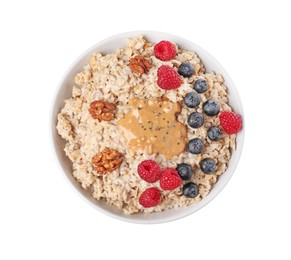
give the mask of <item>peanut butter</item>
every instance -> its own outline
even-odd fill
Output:
[[[152,100],[143,100],[134,98],[128,102],[132,109],[125,115],[125,117],[119,120],[118,124],[121,134],[123,134],[128,142],[129,146],[133,151],[142,150],[147,151],[149,154],[156,153],[164,154],[167,159],[171,159],[174,155],[178,155],[184,151],[186,144],[186,127],[181,123],[177,121],[176,116],[181,110],[180,104],[171,102],[167,100],[161,101],[160,99]]]

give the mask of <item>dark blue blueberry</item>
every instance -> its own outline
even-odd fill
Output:
[[[191,139],[188,144],[188,151],[193,154],[199,154],[203,151],[204,147],[204,145],[201,139],[197,138],[193,138],[195,139]]]
[[[214,100],[207,100],[207,101],[203,103],[203,111],[204,111],[206,115],[211,116],[215,116],[219,113],[220,109],[220,105]]]
[[[189,126],[193,128],[198,128],[202,126],[204,122],[204,118],[202,114],[197,112],[192,112],[194,113],[191,113],[188,117],[187,121]]]
[[[199,93],[203,93],[207,91],[208,87],[208,86],[207,82],[203,79],[197,79],[194,83],[193,87],[194,87],[195,90]]]
[[[198,106],[200,103],[200,98],[198,94],[194,92],[189,92],[191,93],[187,93],[184,99],[184,102],[186,106],[190,108],[194,108]]]
[[[178,69],[178,73],[183,76],[186,77],[191,77],[194,73],[194,68],[192,64],[190,63],[182,63],[179,67]]]
[[[193,183],[194,182],[190,182],[186,184],[183,187],[183,195],[184,195],[189,198],[195,198],[198,194],[199,191],[198,188],[197,184]]]
[[[207,132],[208,136],[209,139],[213,141],[217,141],[220,140],[221,136],[221,130],[220,128],[216,126],[213,126],[209,128]]]
[[[206,174],[210,174],[214,172],[216,169],[216,164],[214,160],[209,158],[207,158],[203,159],[200,163],[200,167],[202,171]]]
[[[193,174],[193,170],[191,166],[190,165],[185,163],[180,163],[182,164],[178,164],[176,169],[178,172],[182,180],[190,180]]]

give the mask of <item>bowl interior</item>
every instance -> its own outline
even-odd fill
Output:
[[[158,223],[165,222],[180,218],[195,212],[201,208],[214,198],[224,187],[231,177],[236,167],[240,157],[242,149],[244,136],[244,130],[239,133],[237,140],[237,150],[233,152],[228,169],[220,177],[207,197],[197,203],[187,207],[169,210],[159,213],[126,215],[120,210],[114,206],[108,204],[104,201],[97,201],[86,191],[82,187],[75,179],[72,174],[72,165],[70,161],[65,155],[64,148],[65,142],[58,134],[56,130],[57,119],[57,115],[64,105],[64,100],[71,97],[72,89],[74,82],[74,77],[78,72],[82,70],[84,65],[88,62],[90,56],[97,51],[104,54],[115,51],[117,49],[126,46],[126,39],[132,37],[142,34],[151,42],[158,42],[162,40],[167,40],[172,41],[178,44],[180,48],[191,50],[195,51],[201,59],[206,68],[206,72],[214,71],[219,74],[222,74],[225,80],[225,84],[229,90],[229,102],[235,111],[243,116],[243,108],[238,94],[232,81],[226,72],[222,67],[212,56],[195,44],[189,41],[174,35],[158,32],[141,31],[139,32],[130,32],[117,35],[102,41],[93,46],[80,56],[72,65],[65,74],[59,85],[54,100],[52,111],[51,129],[52,133],[52,142],[57,161],[61,171],[74,189],[91,205],[100,211],[113,217],[130,222],[141,223]]]

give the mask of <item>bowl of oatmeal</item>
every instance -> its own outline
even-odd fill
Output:
[[[225,186],[233,174],[238,163],[243,148],[244,130],[242,126],[243,110],[239,95],[232,81],[224,69],[212,56],[195,44],[177,36],[159,32],[142,31],[120,34],[99,42],[81,55],[66,72],[56,92],[52,109],[51,131],[53,148],[58,165],[65,178],[77,193],[92,206],[102,212],[118,219],[136,223],[161,223],[181,218],[197,211],[214,198]]]

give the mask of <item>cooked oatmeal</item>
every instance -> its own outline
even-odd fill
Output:
[[[227,88],[221,75],[206,72],[201,61],[194,51],[180,49],[176,45],[177,53],[175,58],[169,61],[162,61],[153,56],[153,44],[146,41],[142,35],[128,40],[127,48],[122,48],[113,53],[108,54],[94,53],[82,71],[76,75],[71,98],[65,100],[65,105],[58,116],[57,129],[62,138],[66,140],[65,149],[66,154],[72,162],[72,174],[81,184],[83,188],[87,190],[98,200],[103,199],[121,209],[127,214],[142,212],[147,213],[185,206],[198,202],[208,194],[218,178],[227,168],[231,153],[236,147],[236,134],[229,135],[223,132],[220,140],[215,142],[210,141],[207,137],[207,129],[212,126],[219,126],[219,116],[204,116],[204,125],[196,129],[187,126],[187,118],[191,112],[203,112],[202,103],[212,98],[219,103],[221,111],[233,111],[228,104]],[[164,100],[170,104],[178,104],[176,123],[186,129],[185,133],[180,134],[178,138],[185,136],[186,140],[181,142],[179,153],[164,152],[168,147],[156,147],[156,142],[140,145],[140,149],[133,149],[129,141],[137,141],[137,137],[132,139],[122,126],[123,119],[130,114],[133,102],[137,100]],[[139,204],[138,199],[144,190],[151,187],[156,187],[160,189],[159,182],[149,183],[141,179],[137,171],[138,166],[142,161],[151,159],[155,161],[163,168],[169,167],[175,169],[177,164],[184,163],[190,164],[195,169],[191,181],[197,184],[199,188],[199,194],[194,199],[183,196],[182,187],[169,191],[161,190],[161,202],[155,207],[145,208]],[[184,76],[182,84],[179,88],[172,90],[161,89],[157,84],[157,70],[162,65],[168,65],[176,69],[183,62],[190,62],[194,68],[194,75],[188,78]],[[105,169],[106,174],[96,171],[92,158],[109,148],[118,152],[123,155],[121,163],[110,172]],[[183,101],[186,94],[193,91],[193,82],[198,79],[205,79],[208,84],[208,90],[200,95],[201,102],[197,108],[188,108]],[[202,154],[193,154],[182,148],[187,141],[196,137],[204,141],[204,149]],[[203,158],[213,158],[216,163],[216,171],[212,174],[204,174],[198,165]],[[107,109],[104,105],[100,110],[96,101],[100,101],[113,109]],[[135,61],[129,61],[134,57],[143,56]],[[103,120],[108,112],[110,120]],[[174,146],[169,143],[168,151]],[[94,113],[95,118],[90,114]]]

